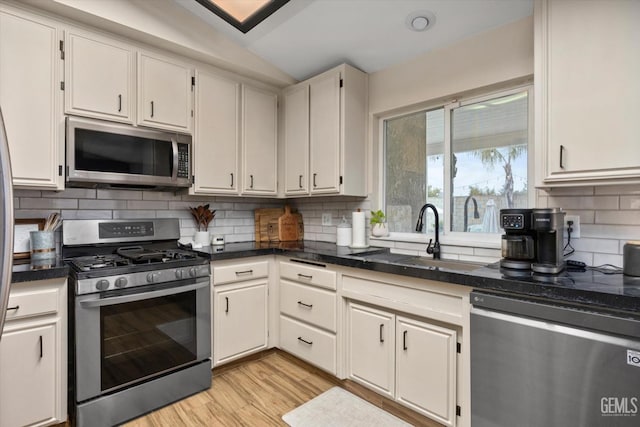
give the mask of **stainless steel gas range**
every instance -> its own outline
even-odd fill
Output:
[[[151,219],[147,220],[66,220],[63,225],[63,256],[70,266],[69,306],[70,412],[72,423],[79,426],[113,426],[210,387],[211,381],[211,320],[209,259],[178,247],[179,223],[177,219]]]

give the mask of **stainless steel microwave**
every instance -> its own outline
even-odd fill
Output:
[[[67,185],[73,187],[109,187],[155,189],[173,189],[190,187],[192,182],[192,141],[191,136],[165,131],[155,130],[98,120],[73,117],[66,117],[66,131]]]

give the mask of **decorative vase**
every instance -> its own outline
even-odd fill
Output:
[[[209,245],[211,241],[210,233],[207,231],[197,231],[194,236],[194,242],[198,244],[200,244],[204,246]]]
[[[374,224],[371,230],[372,236],[377,237],[383,237],[388,236],[389,232],[387,223],[377,223],[375,224]]]

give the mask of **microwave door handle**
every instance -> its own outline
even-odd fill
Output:
[[[173,158],[172,179],[171,177],[172,182],[176,182],[177,180],[178,168],[179,164],[178,159],[179,159],[178,144],[176,138],[172,138],[171,140],[172,144]]]
[[[209,286],[209,280],[208,280],[195,283],[195,284],[152,291],[136,293],[131,295],[127,295],[104,298],[98,298],[81,301],[80,304],[83,308],[90,308],[99,307],[131,302],[160,297],[183,293],[207,287]]]

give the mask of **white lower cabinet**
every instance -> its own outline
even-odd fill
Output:
[[[34,426],[44,426],[64,422],[67,418],[67,351],[66,308],[66,279],[55,279],[51,280],[12,284],[8,306],[7,319],[0,344],[0,426],[5,427]]]
[[[267,261],[252,263],[243,263],[213,268],[213,329],[212,350],[213,366],[217,366],[267,348],[268,344],[268,276]]]
[[[456,424],[456,331],[421,320],[417,320],[349,301],[347,327],[348,374],[349,378],[407,406],[416,411],[445,425],[452,426]]]

